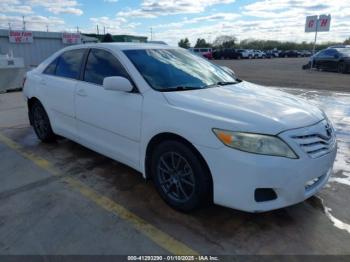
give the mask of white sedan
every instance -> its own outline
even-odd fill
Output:
[[[182,211],[189,211],[211,202],[228,207],[251,212],[267,211],[298,203],[317,193],[328,181],[336,154],[335,132],[330,122],[321,110],[307,102],[285,93],[237,79],[232,71],[222,68],[183,49],[163,45],[106,43],[74,46],[66,48],[54,54],[26,76],[24,91],[28,104],[30,122],[39,138],[44,142],[52,142],[59,135],[70,139],[91,149],[140,171],[145,178],[152,179],[161,197],[171,206]]]

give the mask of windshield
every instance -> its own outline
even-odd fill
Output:
[[[341,48],[343,49],[338,49],[339,52],[347,55],[350,55],[350,48]]]
[[[142,50],[125,50],[124,52],[140,73],[153,89],[160,91],[171,91],[206,88],[212,86],[222,83],[236,83],[234,76],[217,66],[202,58],[192,54],[186,50],[178,49],[144,49]]]

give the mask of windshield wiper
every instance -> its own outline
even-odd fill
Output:
[[[182,91],[193,90],[202,89],[202,87],[188,86],[178,86],[174,87],[168,88],[159,89],[159,91],[164,92]]]
[[[223,86],[226,85],[231,85],[239,83],[236,81],[234,82],[230,81],[232,82],[219,81],[221,82],[217,82],[217,85]]]
[[[208,88],[220,86],[231,85],[239,83],[238,81],[235,82],[231,81],[233,82],[218,81],[220,82],[216,82],[216,83],[204,86],[203,88]]]

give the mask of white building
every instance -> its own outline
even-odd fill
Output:
[[[48,32],[30,31],[26,37],[18,37],[10,37],[10,33],[9,30],[0,29],[0,55],[13,54],[13,57],[21,57],[24,59],[24,63],[27,68],[34,67],[41,63],[45,59],[55,52],[69,45],[70,44],[64,44],[68,42],[74,43],[74,39],[67,39],[67,36],[64,40],[64,34],[60,32]],[[97,42],[97,38],[89,37],[82,35],[79,39],[78,43],[93,42]],[[22,31],[10,31],[20,34]],[[67,33],[68,37],[76,34]]]

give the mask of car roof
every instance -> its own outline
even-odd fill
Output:
[[[125,50],[146,49],[181,49],[178,47],[174,47],[162,44],[144,43],[134,43],[125,42],[121,43],[95,43],[83,44],[75,45],[64,48],[64,50],[69,50],[85,48],[104,48],[112,50]]]

